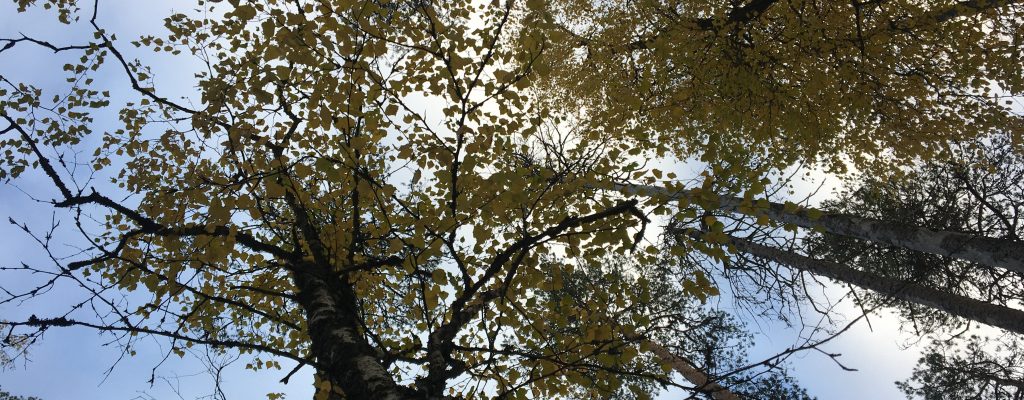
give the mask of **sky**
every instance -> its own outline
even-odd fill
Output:
[[[46,333],[44,342],[32,347],[29,359],[20,361],[15,368],[0,372],[0,387],[15,394],[39,396],[45,400],[104,399],[114,400],[195,398],[213,393],[212,378],[207,374],[199,353],[180,359],[172,357],[162,362],[166,343],[151,340],[141,344],[136,357],[124,357],[118,346],[109,342],[110,338],[85,329],[54,329]],[[919,347],[909,346],[914,337],[900,332],[895,318],[884,314],[871,317],[870,324],[861,322],[822,350],[842,354],[841,363],[857,372],[845,372],[827,357],[817,352],[803,353],[791,358],[794,374],[809,392],[821,399],[902,399],[892,382],[907,377],[919,355]],[[159,29],[168,10],[188,6],[192,2],[101,0],[99,23],[122,39],[120,49],[130,57],[136,52],[127,42],[130,38]],[[268,392],[285,392],[293,399],[310,398],[312,377],[308,368],[296,375],[287,386],[278,382],[292,365],[284,362],[286,370],[255,373],[243,370],[246,359],[240,359],[227,368],[222,387],[228,399],[258,399]],[[0,185],[0,222],[11,217],[37,228],[49,226],[52,215],[29,197],[51,198],[56,194],[51,185],[36,174],[16,181],[16,186]],[[83,42],[83,31],[52,24],[49,16],[39,13],[17,14],[11,1],[0,1],[0,38],[16,37],[20,33],[58,43],[76,44]],[[0,57],[0,74],[35,82],[45,82],[59,76],[60,58],[32,46],[20,46]],[[165,94],[190,95],[190,69],[179,60],[147,54],[147,63],[154,68],[158,89]],[[43,263],[38,245],[12,225],[0,223],[0,265],[22,262]],[[72,287],[57,287],[44,301],[0,306],[0,320],[25,318],[26,314],[54,312],[80,295]],[[799,333],[778,324],[764,323],[758,330],[752,360],[780,351],[793,344]],[[108,68],[96,75],[97,83],[121,91],[125,86],[124,75]],[[838,310],[849,315],[856,315],[857,310],[847,303]],[[97,127],[114,125],[99,118]],[[827,187],[835,187],[835,180],[827,180]],[[800,190],[810,191],[813,185],[804,185]],[[17,286],[19,282],[5,281],[5,285]],[[675,398],[671,393],[661,398]],[[839,287],[828,289],[839,293]]]

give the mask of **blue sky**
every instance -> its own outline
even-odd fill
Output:
[[[0,386],[13,393],[38,396],[46,400],[83,399],[177,399],[179,390],[182,398],[189,399],[212,393],[211,381],[198,357],[190,356],[180,360],[173,356],[161,365],[166,343],[148,341],[141,345],[137,357],[122,357],[121,351],[105,337],[83,328],[47,331],[44,342],[31,348],[30,361],[19,363],[17,367],[0,373]],[[902,398],[891,382],[907,377],[918,356],[917,348],[903,349],[913,337],[900,333],[894,318],[883,315],[870,318],[872,330],[863,322],[823,349],[831,353],[841,353],[843,364],[860,371],[845,372],[820,353],[803,353],[792,358],[794,373],[810,392],[822,399],[879,399]],[[139,34],[158,29],[167,10],[176,7],[189,7],[191,2],[119,1],[102,0],[99,22],[121,38],[122,50],[131,56],[133,50],[126,42]],[[310,398],[311,373],[306,369],[285,386],[278,383],[288,370],[254,373],[242,369],[246,362],[243,358],[228,368],[223,387],[229,399],[258,399],[270,391],[286,392],[294,399]],[[36,227],[48,226],[51,215],[25,194],[48,199],[56,194],[51,186],[35,175],[17,181],[17,187],[0,184],[0,222],[10,216]],[[39,13],[17,14],[11,1],[0,1],[0,37],[8,38],[23,33],[59,43],[78,44],[81,32],[50,23],[52,19]],[[20,46],[0,57],[0,73],[35,83],[59,77],[61,59],[33,46]],[[14,227],[5,223],[0,225],[0,264],[43,262],[37,245]],[[163,93],[190,94],[188,65],[151,55],[145,56],[155,71],[159,88]],[[57,310],[80,294],[68,287],[59,287],[43,300],[20,305],[0,306],[0,318],[17,319],[31,313],[46,315],[46,310]],[[751,359],[773,354],[793,344],[799,333],[768,323],[762,327]],[[98,84],[124,89],[124,76],[110,68],[96,76]],[[150,385],[151,371],[158,363],[157,379]],[[853,316],[856,311],[848,305],[839,309]],[[96,125],[101,127],[106,124],[101,118]],[[292,363],[284,363],[286,370]]]

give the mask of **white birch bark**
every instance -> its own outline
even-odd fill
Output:
[[[822,213],[819,218],[812,218],[806,208],[795,212],[787,212],[783,204],[770,202],[768,208],[758,210],[777,222],[791,224],[806,228],[818,228],[830,233],[913,250],[955,258],[1004,269],[1024,274],[1024,243],[1008,240],[948,231],[936,231],[921,227],[887,221],[841,214]],[[696,200],[694,192],[689,190],[674,191],[660,186],[611,184],[608,188],[628,194],[670,200]],[[718,196],[718,209],[738,213],[743,200],[733,196]]]
[[[759,244],[741,238],[731,238],[732,244],[739,250],[755,256],[790,266],[797,269],[867,289],[902,300],[937,309],[950,314],[989,325],[999,327],[1020,334],[1024,334],[1024,311],[994,304],[946,292],[911,282],[898,281],[836,263],[812,258],[795,253]]]
[[[674,354],[669,350],[659,344],[649,340],[645,340],[644,343],[650,350],[654,354],[664,363],[670,366],[685,379],[694,385],[699,390],[710,393],[711,397],[716,400],[741,400],[742,397],[732,392],[728,389],[715,382],[710,381],[707,375],[687,360]]]

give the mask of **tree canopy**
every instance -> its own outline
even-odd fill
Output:
[[[728,349],[744,336],[706,300],[722,294],[708,266],[727,267],[738,252],[730,234],[772,234],[838,219],[792,203],[771,204],[783,170],[795,164],[900,175],[916,163],[948,158],[960,145],[983,153],[986,138],[1001,131],[1011,154],[1019,154],[1021,118],[1005,101],[1024,90],[1022,8],[1013,1],[881,1],[825,4],[807,0],[753,0],[749,2],[528,0],[523,2],[262,0],[197,1],[192,10],[167,16],[163,33],[124,40],[103,28],[104,2],[15,0],[19,8],[49,8],[58,21],[93,32],[74,43],[54,43],[28,36],[0,39],[0,55],[7,57],[32,46],[52,50],[67,82],[56,87],[0,74],[0,180],[45,179],[53,188],[34,195],[64,220],[42,228],[11,220],[41,245],[49,266],[4,259],[4,274],[33,274],[39,281],[5,290],[4,305],[48,296],[55,285],[69,283],[86,296],[63,312],[1,322],[20,346],[36,341],[46,329],[81,325],[117,336],[130,353],[134,338],[151,335],[169,340],[174,354],[196,345],[255,355],[249,368],[313,368],[319,399],[649,398],[664,387],[678,387],[712,398],[807,398],[774,359],[752,366]],[[194,97],[172,98],[145,62],[125,56],[129,46],[195,62]],[[1019,239],[996,237],[971,251],[995,269],[1022,264],[1018,246],[992,255],[987,250]],[[656,165],[698,159],[706,170],[687,177]],[[71,253],[49,241],[59,227],[79,236]],[[97,128],[96,115],[115,110],[117,129]],[[104,84],[131,89],[130,99],[115,98]],[[704,329],[732,339],[694,341]],[[113,84],[92,77],[108,71],[121,77]],[[670,241],[658,236],[671,220]]]

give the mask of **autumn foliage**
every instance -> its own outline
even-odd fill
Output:
[[[52,8],[62,23],[87,25],[95,34],[69,46],[27,38],[0,39],[3,57],[27,46],[45,46],[63,63],[68,84],[52,89],[0,77],[0,178],[10,182],[40,176],[54,185],[42,198],[80,229],[82,252],[53,256],[53,265],[24,265],[87,290],[94,308],[6,323],[15,334],[37,337],[46,328],[77,325],[121,335],[152,335],[169,339],[175,352],[198,344],[256,355],[250,368],[314,368],[320,399],[544,398],[648,398],[664,386],[684,386],[722,399],[729,390],[708,382],[673,382],[673,364],[653,349],[671,349],[680,357],[692,349],[680,332],[708,327],[702,304],[721,291],[693,260],[726,262],[734,251],[725,230],[771,232],[784,224],[766,213],[768,189],[781,183],[776,172],[795,164],[815,165],[840,174],[850,169],[897,173],[914,162],[946,157],[954,144],[976,141],[1000,130],[1019,140],[1020,119],[1002,99],[1024,91],[1020,5],[1001,0],[829,2],[799,0],[609,2],[575,1],[198,1],[191,12],[169,15],[161,34],[125,40],[103,29],[104,2],[17,0],[18,6]],[[174,55],[197,64],[193,98],[169,98],[144,60],[129,59],[119,50],[131,46]],[[95,71],[115,71],[133,96],[126,103],[90,80]],[[707,169],[698,176],[682,176],[661,165],[696,159]],[[118,129],[95,130],[94,111],[118,109]],[[740,229],[722,216],[722,194],[740,199],[729,211],[745,221]],[[690,190],[684,199],[629,190],[649,184],[671,191]],[[668,220],[691,233],[665,241],[657,237]],[[125,303],[111,297],[126,292],[146,293]],[[31,289],[10,298],[35,297]]]

